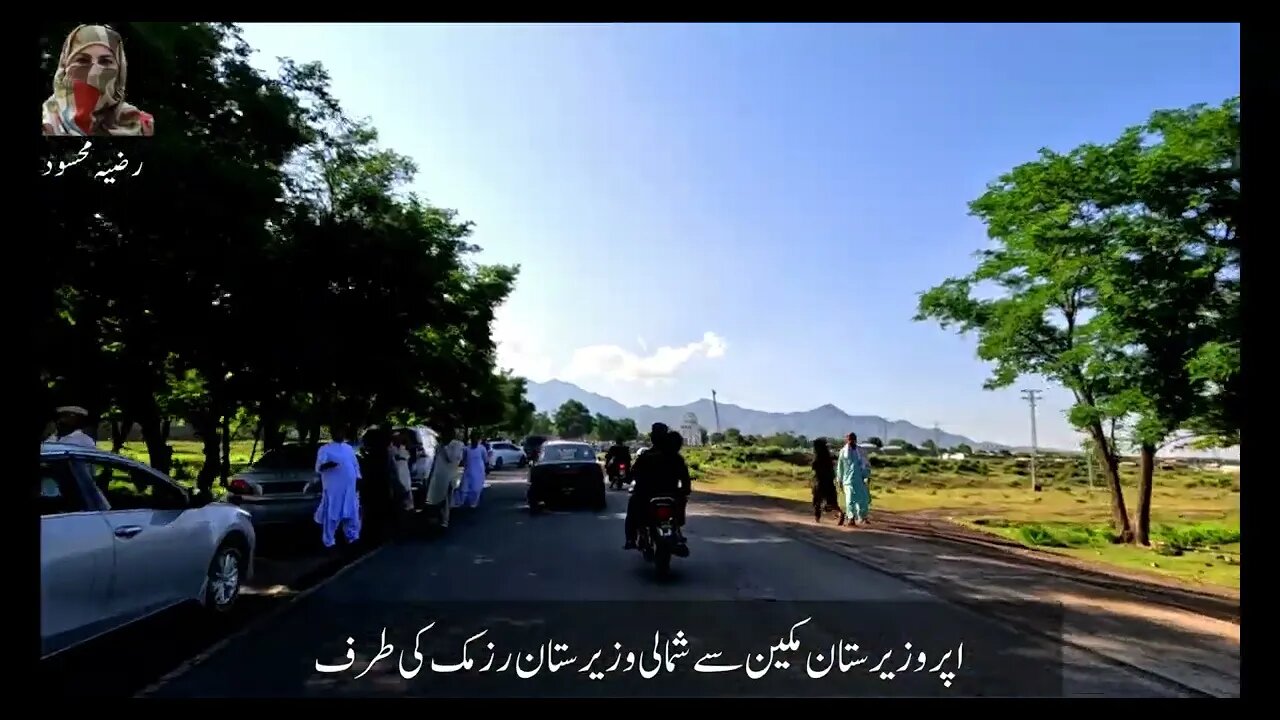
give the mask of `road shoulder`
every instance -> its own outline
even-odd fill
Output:
[[[1063,564],[1033,561],[1015,548],[964,537],[965,527],[952,534],[945,528],[919,527],[878,514],[871,525],[855,529],[839,528],[831,521],[815,524],[807,504],[770,498],[698,493],[691,505],[691,513],[755,519],[770,523],[783,532],[886,573],[907,580],[951,601],[979,607],[1003,600],[1001,607],[1027,607],[1019,616],[1000,618],[1025,629],[1061,638],[1064,642],[1204,694],[1230,697],[1239,695],[1239,603],[1225,598],[1115,578],[1098,577]],[[1063,627],[1053,627],[1044,620],[1055,613],[1036,613],[1036,604],[1057,603],[1063,607]]]

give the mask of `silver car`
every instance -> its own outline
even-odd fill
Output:
[[[49,656],[172,607],[194,601],[215,615],[227,614],[235,604],[243,582],[252,575],[256,538],[249,515],[234,506],[197,499],[164,475],[143,464],[108,452],[72,445],[46,443],[41,446],[40,467],[41,549],[41,617],[42,657]]]
[[[265,453],[257,462],[234,475],[230,480],[228,500],[249,512],[256,527],[310,523],[322,497],[322,485],[315,466],[319,445],[313,444],[289,443]]]

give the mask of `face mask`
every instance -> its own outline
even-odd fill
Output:
[[[117,102],[115,96],[119,75],[119,69],[115,67],[103,67],[97,64],[86,65],[72,64],[66,68],[62,84],[67,93],[72,119],[81,130],[87,133],[92,130],[93,114]]]

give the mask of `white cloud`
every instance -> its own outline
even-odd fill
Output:
[[[545,381],[554,377],[552,358],[544,352],[536,336],[527,331],[528,325],[522,323],[508,311],[505,305],[497,310],[492,327],[492,335],[496,345],[497,364],[500,368],[511,370],[516,374],[534,381]]]
[[[576,350],[562,375],[568,380],[597,377],[627,382],[640,382],[651,385],[671,380],[678,371],[689,362],[697,357],[714,358],[724,357],[727,347],[725,340],[713,332],[707,331],[701,340],[678,347],[663,346],[650,353],[639,355],[617,345],[599,345],[580,348]]]

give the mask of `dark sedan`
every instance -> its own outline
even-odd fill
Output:
[[[530,509],[536,510],[542,505],[551,505],[563,501],[575,502],[599,511],[607,508],[606,490],[604,474],[593,447],[585,442],[549,441],[542,445],[538,459],[530,468],[528,498]]]

